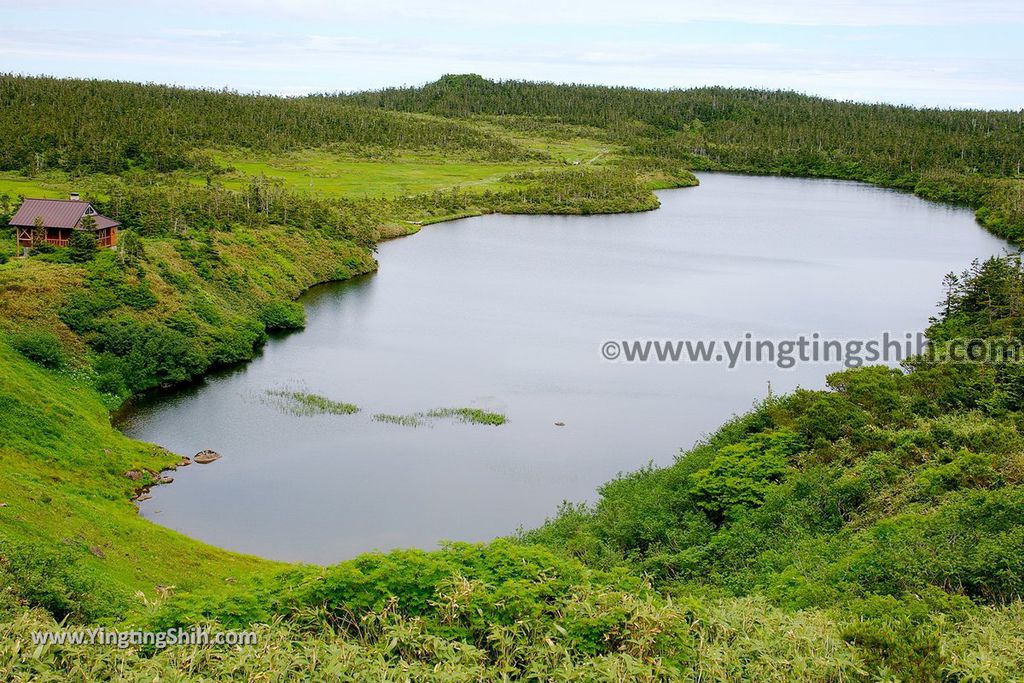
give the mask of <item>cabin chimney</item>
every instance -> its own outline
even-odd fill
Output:
[[[80,194],[77,192],[71,192],[70,195],[70,200],[73,201],[80,201]]]

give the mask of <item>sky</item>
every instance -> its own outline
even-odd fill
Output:
[[[1024,110],[1024,0],[817,0],[700,0],[563,0],[421,0],[417,2],[394,0],[173,0],[164,2],[89,0],[0,0],[0,72],[128,80],[290,95],[422,84],[447,73],[477,73],[486,77],[665,88],[716,85],[789,89],[833,98],[927,106]]]

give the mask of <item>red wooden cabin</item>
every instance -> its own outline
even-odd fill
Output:
[[[82,225],[83,219],[88,216],[94,220],[92,231],[96,237],[97,245],[101,247],[113,247],[117,241],[117,229],[121,223],[97,213],[90,203],[79,200],[77,195],[73,194],[70,200],[38,199],[26,199],[11,219],[10,225],[15,227],[19,249],[32,247],[32,232],[39,222],[45,231],[45,242],[62,247],[67,246],[73,230],[86,230]]]

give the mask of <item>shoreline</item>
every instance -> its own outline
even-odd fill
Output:
[[[177,385],[164,389],[159,389],[153,390],[147,394],[147,397],[152,397],[158,400],[163,392],[180,388],[186,391],[191,388],[197,388],[202,385],[211,374],[215,375],[219,372],[233,372],[242,367],[250,360],[257,358],[260,354],[255,354],[253,358],[228,366],[220,368],[212,373],[205,373],[186,385]],[[316,287],[337,283],[350,282],[360,277],[365,277],[379,272],[379,263],[377,268],[369,272],[355,275],[351,277],[343,279],[332,279],[315,283],[304,289],[294,300],[298,301],[301,298]],[[737,173],[730,171],[701,171],[701,173],[744,176],[794,179],[798,177],[788,176],[742,173]],[[490,212],[486,213],[479,213],[467,215],[455,215],[443,217],[430,223],[426,223],[427,225],[458,220],[465,218],[477,217],[502,212]],[[885,190],[892,189],[862,181],[838,178],[799,177],[808,180],[828,180],[869,185],[874,188]],[[424,225],[418,225],[416,230],[402,235],[398,235],[382,240],[378,242],[390,241],[400,236],[405,237],[417,234]],[[296,330],[279,333],[281,337],[290,336],[293,332],[297,332],[302,330]],[[548,216],[579,215],[577,214],[539,214]],[[161,474],[174,471],[177,467],[175,466],[161,472]],[[503,215],[539,215],[537,214],[500,214]],[[636,212],[617,212],[617,214],[634,213]],[[186,458],[191,454],[181,454]],[[668,189],[685,189],[683,188],[665,188]],[[924,198],[914,195],[916,198],[923,199]],[[115,422],[114,427],[119,427]],[[153,521],[150,517],[146,519]],[[978,227],[985,227],[979,224]],[[216,444],[209,444],[216,447]],[[597,214],[600,215],[609,215],[607,214]],[[991,231],[985,230],[991,234]],[[227,552],[236,552],[228,550]]]

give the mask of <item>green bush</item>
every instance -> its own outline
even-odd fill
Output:
[[[212,342],[210,346],[209,360],[212,365],[222,365],[240,362],[252,358],[255,349],[266,341],[267,336],[262,325],[254,321],[243,321],[232,325],[223,325],[216,328],[211,334]]]
[[[454,544],[439,552],[411,550],[365,555],[324,569],[292,568],[272,578],[215,597],[185,596],[173,599],[155,618],[157,629],[184,625],[202,615],[241,627],[252,621],[271,621],[277,616],[292,616],[315,607],[324,611],[341,630],[357,636],[369,614],[391,611],[404,618],[420,619],[429,631],[479,647],[497,657],[503,645],[492,638],[496,632],[529,624],[532,631],[549,634],[574,653],[588,655],[606,654],[617,650],[627,634],[630,617],[629,598],[659,600],[639,577],[595,572],[542,548],[523,546],[503,540],[486,545]]]
[[[846,582],[855,582],[866,592],[899,596],[933,586],[952,592],[960,592],[977,599],[999,603],[1019,599],[1024,592],[1024,490],[1014,488],[950,493],[933,513],[908,512],[882,521],[847,541],[844,557],[827,572],[829,581],[839,585]]]
[[[868,414],[843,394],[831,392],[815,392],[799,390],[788,399],[787,407],[797,413],[796,423],[800,432],[811,445],[820,440],[834,441],[855,431],[869,422]]]
[[[93,384],[98,391],[121,399],[127,397],[130,392],[124,378],[121,373],[118,361],[112,356],[106,355],[100,357],[95,364],[96,374]]]
[[[53,369],[58,369],[64,366],[66,362],[66,357],[61,342],[52,332],[41,330],[35,330],[18,333],[12,336],[11,341],[13,348],[32,361],[42,366]]]
[[[161,324],[140,322],[125,316],[99,323],[99,329],[89,340],[92,347],[102,355],[103,376],[118,373],[124,386],[132,393],[166,384],[171,384],[189,380],[204,371],[210,363],[206,355],[186,334]],[[104,379],[108,386],[116,385],[116,379]]]
[[[690,492],[697,506],[704,510],[716,521],[720,521],[736,508],[746,508],[760,505],[770,487],[780,482],[791,469],[791,458],[805,448],[803,440],[799,435],[788,431],[776,431],[757,434],[738,444],[727,446],[719,450],[709,466],[690,475],[691,487]]]
[[[120,289],[120,294],[123,304],[135,310],[147,310],[155,307],[158,302],[156,297],[146,281],[142,280],[133,286],[127,285]]]
[[[84,230],[73,230],[68,243],[69,257],[72,262],[79,263],[84,263],[90,261],[95,257],[97,250],[97,241],[95,235],[91,232]]]
[[[936,201],[978,207],[996,186],[995,182],[981,175],[960,173],[944,170],[927,170],[921,177],[914,189],[915,194]]]
[[[842,393],[853,403],[872,414],[877,419],[886,423],[900,417],[906,409],[907,400],[903,394],[905,376],[900,370],[883,366],[870,366],[831,374],[827,378],[828,384]]]
[[[996,456],[962,451],[950,462],[923,469],[917,477],[916,484],[926,496],[937,496],[943,493],[964,488],[987,488],[997,481],[998,477],[995,467],[997,460]]]
[[[24,542],[13,542],[0,538],[0,593],[10,593],[19,601],[29,606],[44,609],[59,621],[65,619],[77,623],[85,623],[120,613],[125,607],[124,597],[107,587],[82,565],[80,554],[65,548],[50,548]]]
[[[269,302],[263,306],[259,313],[259,318],[267,331],[280,330],[289,330],[302,329],[305,325],[305,312],[300,303],[290,301],[279,300]]]
[[[126,306],[135,310],[151,310],[158,302],[142,270],[135,270],[135,282],[131,276],[133,271],[127,268],[111,250],[103,250],[96,253],[94,258],[85,264],[85,286],[72,291],[58,313],[61,320],[76,332],[87,332],[96,328],[97,320],[105,314]]]
[[[890,617],[877,619],[853,621],[844,628],[841,635],[844,641],[857,647],[873,670],[901,672],[900,680],[917,681],[935,681],[934,672],[941,670],[943,664],[940,649],[940,641],[934,629],[900,617]],[[898,609],[900,603],[894,603],[894,607]]]

